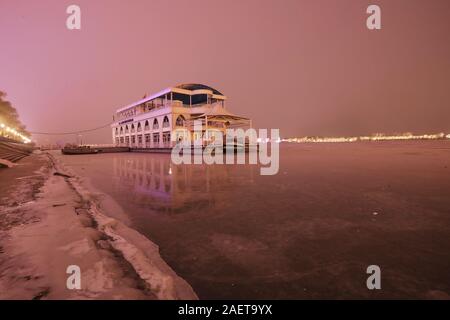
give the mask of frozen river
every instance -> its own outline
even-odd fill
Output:
[[[256,165],[173,165],[166,154],[123,153],[70,156],[58,156],[79,175],[88,178],[95,189],[112,197],[128,215],[125,222],[159,245],[162,257],[182,277],[190,283],[200,298],[268,299],[325,298],[412,298],[441,297],[450,292],[450,141],[428,142],[374,142],[370,143],[281,145],[280,172],[274,176],[261,176]],[[366,286],[366,268],[373,264],[381,266],[382,291],[369,291]]]

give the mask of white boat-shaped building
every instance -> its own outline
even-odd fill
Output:
[[[212,131],[220,131],[225,135],[226,128],[235,128],[239,127],[246,128],[251,127],[251,119],[235,115],[226,109],[226,96],[217,90],[208,86],[200,84],[184,84],[168,88],[117,110],[114,116],[114,121],[112,125],[112,131],[113,143],[117,146],[124,146],[139,149],[165,149],[172,148],[177,141],[185,140],[189,137],[191,142],[202,140],[203,145],[207,144]],[[194,124],[201,124],[201,132],[194,129]]]

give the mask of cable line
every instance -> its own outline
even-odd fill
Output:
[[[90,132],[102,129],[107,127],[111,125],[112,123],[112,122],[102,126],[90,129],[80,130],[81,131],[65,132],[39,132],[29,131],[29,133],[37,135],[71,135],[83,133]]]

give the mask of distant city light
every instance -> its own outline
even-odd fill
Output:
[[[393,135],[377,134],[370,136],[339,137],[301,137],[282,139],[283,142],[304,143],[339,143],[346,142],[369,141],[381,141],[404,140],[431,140],[450,139],[450,134],[441,133],[433,134],[414,135],[411,133],[403,133],[405,134]]]

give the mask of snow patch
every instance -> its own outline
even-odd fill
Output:
[[[4,159],[0,159],[0,168],[2,164],[4,166],[5,166],[9,168],[19,165],[17,164],[16,164],[10,161]]]

